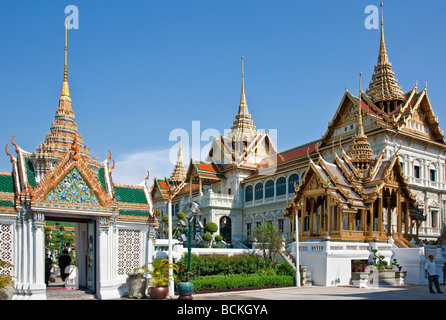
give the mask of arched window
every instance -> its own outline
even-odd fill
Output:
[[[298,174],[293,174],[289,177],[288,182],[288,193],[295,193],[295,191],[294,184],[299,185],[299,178]]]
[[[286,194],[286,178],[284,177],[280,177],[276,182],[276,196],[278,196]]]
[[[255,186],[255,200],[263,199],[263,184],[261,183],[257,183]]]
[[[253,200],[253,187],[250,185],[245,188],[245,202],[248,202]]]
[[[270,180],[266,182],[265,187],[265,198],[269,198],[274,197],[274,181],[272,180]]]

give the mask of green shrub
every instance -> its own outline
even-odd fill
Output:
[[[206,255],[198,256],[193,254],[191,257],[191,274],[204,276],[209,275],[216,275],[221,274],[225,275],[240,274],[251,274],[260,273],[262,269],[271,268],[271,264],[259,255],[253,254],[245,254],[229,256],[223,255]],[[187,264],[187,255],[186,253],[178,263],[180,265]]]
[[[250,288],[256,287],[275,286],[294,286],[294,281],[293,277],[284,275],[256,275],[258,274],[248,275],[234,275],[230,276],[222,275],[217,275],[193,278],[192,282],[194,285],[194,290],[197,291],[229,289]]]
[[[184,212],[178,212],[177,214],[177,218],[182,220],[186,222],[187,223],[188,221],[186,217]]]
[[[215,237],[215,241],[217,241],[218,242],[223,240],[223,237],[220,235],[216,235]]]
[[[217,232],[218,228],[217,224],[213,222],[210,222],[206,223],[205,227],[205,231],[211,233],[211,234]]]
[[[209,233],[205,233],[202,235],[202,239],[205,241],[211,241],[212,239],[212,235]]]
[[[279,275],[283,275],[292,276],[294,280],[296,275],[296,271],[288,262],[284,262],[284,263],[276,265],[276,274]]]

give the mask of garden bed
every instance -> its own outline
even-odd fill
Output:
[[[293,276],[283,275],[270,275],[252,274],[248,275],[217,275],[200,277],[190,280],[194,285],[194,292],[206,291],[227,290],[245,290],[251,288],[260,288],[293,286],[295,282]]]
[[[222,289],[206,290],[194,291],[194,294],[217,293],[222,292],[232,292],[243,291],[256,290],[267,289],[282,288],[291,287],[293,286],[283,285],[271,285],[269,286],[255,287],[235,288]]]

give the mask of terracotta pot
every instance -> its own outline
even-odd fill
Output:
[[[165,287],[150,287],[149,290],[149,294],[152,299],[165,299],[167,296],[168,292],[168,288],[167,286]]]

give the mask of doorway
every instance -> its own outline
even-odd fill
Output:
[[[224,216],[220,218],[220,232],[219,232],[225,242],[229,245],[231,245],[232,237],[231,222],[231,218],[227,216]]]
[[[96,257],[97,253],[96,246],[96,222],[88,219],[60,217],[61,216],[53,216],[45,218],[45,252],[52,260],[52,269],[45,268],[47,286],[47,290],[63,290],[68,287],[66,283],[58,262],[60,255],[66,250],[65,255],[69,256],[71,260],[70,268],[65,269],[68,276],[76,279],[74,288],[92,293],[96,293]]]

